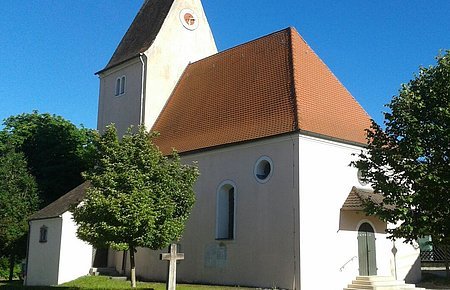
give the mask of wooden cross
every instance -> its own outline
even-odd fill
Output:
[[[168,253],[164,253],[160,255],[160,259],[163,260],[169,261],[168,274],[168,280],[166,286],[166,290],[175,290],[176,288],[176,264],[178,260],[184,260],[184,253],[177,253],[177,244],[171,244],[169,247],[169,251]]]

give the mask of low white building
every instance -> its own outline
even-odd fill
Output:
[[[71,191],[53,203],[31,216],[29,221],[30,229],[29,236],[25,285],[30,286],[58,285],[88,274],[92,264],[92,259],[93,251],[92,246],[82,241],[76,237],[76,225],[69,210],[72,205],[77,205],[83,198],[88,183],[84,183]]]

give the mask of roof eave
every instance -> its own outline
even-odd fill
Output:
[[[107,66],[103,69],[95,73],[94,74],[94,75],[98,75],[102,74],[107,71],[119,66],[128,62],[134,59],[143,55],[143,53],[139,53],[127,59],[115,64],[111,66]]]
[[[53,216],[43,217],[32,218],[31,216],[28,220],[29,222],[34,221],[45,220],[49,219],[62,218],[62,214],[64,213],[57,215]]]

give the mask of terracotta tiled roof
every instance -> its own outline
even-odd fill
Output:
[[[293,132],[303,132],[316,134],[355,143],[365,143],[365,130],[370,124],[370,118],[360,106],[293,28],[289,28],[228,50],[189,65],[181,78],[172,95],[152,129],[161,133],[155,142],[164,153],[169,153],[173,147],[179,152],[184,152],[258,139]]]
[[[364,203],[369,200],[373,202],[378,204],[382,203],[383,199],[383,197],[381,194],[377,194],[373,192],[373,190],[364,189],[353,187],[349,195],[343,205],[341,209],[342,210],[346,210],[363,211],[364,209]]]
[[[114,53],[107,65],[101,72],[139,55],[141,53],[146,51],[152,44],[161,28],[163,23],[169,12],[174,0],[146,0],[126,33]]]
[[[66,194],[44,208],[37,212],[32,215],[29,219],[32,220],[51,218],[57,217],[69,210],[72,205],[77,205],[84,198],[86,190],[90,185],[89,181],[84,183],[70,191]]]
[[[366,144],[365,133],[365,129],[370,127],[370,117],[322,61],[293,28],[289,30],[292,36],[292,42],[294,73],[294,77],[296,96],[296,101],[299,126],[300,130],[352,142]]]

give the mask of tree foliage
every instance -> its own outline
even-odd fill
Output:
[[[448,244],[450,240],[450,171],[449,160],[450,138],[450,56],[448,51],[437,57],[437,65],[426,68],[422,67],[417,75],[407,84],[402,85],[398,95],[393,97],[392,101],[387,106],[391,111],[385,114],[385,129],[373,122],[371,128],[368,132],[368,149],[360,154],[360,159],[353,164],[363,171],[365,181],[371,183],[375,191],[384,194],[383,204],[368,203],[367,208],[368,213],[377,215],[386,221],[393,223],[401,222],[400,226],[389,230],[392,238],[405,238],[408,242],[426,235],[431,235],[434,243],[439,244]]]
[[[10,149],[0,154],[0,256],[9,258],[10,268],[10,279],[12,279],[12,271],[16,261],[25,257],[28,227],[27,218],[38,208],[38,201],[37,186],[33,176],[28,171],[26,161],[22,153],[17,153]]]
[[[12,144],[18,152],[23,152],[28,164],[29,169],[31,173],[36,179],[41,197],[44,206],[55,200],[79,184],[83,181],[81,173],[89,168],[92,163],[92,145],[93,131],[82,127],[78,128],[69,121],[59,116],[47,114],[40,114],[34,110],[34,112],[10,117],[3,122],[4,128],[0,133],[0,152],[6,148],[6,144]]]
[[[132,273],[132,282],[135,281],[134,274],[134,254],[137,247],[146,247],[154,250],[166,247],[172,242],[180,238],[196,197],[192,188],[198,176],[198,169],[194,166],[182,165],[178,155],[174,153],[170,158],[165,157],[152,142],[153,134],[146,131],[144,127],[140,127],[135,134],[130,131],[119,141],[114,126],[109,126],[103,136],[99,138],[97,145],[98,162],[94,168],[85,174],[86,179],[92,182],[83,202],[73,210],[74,218],[78,226],[77,236],[98,248],[109,247],[118,250],[129,250]]]

